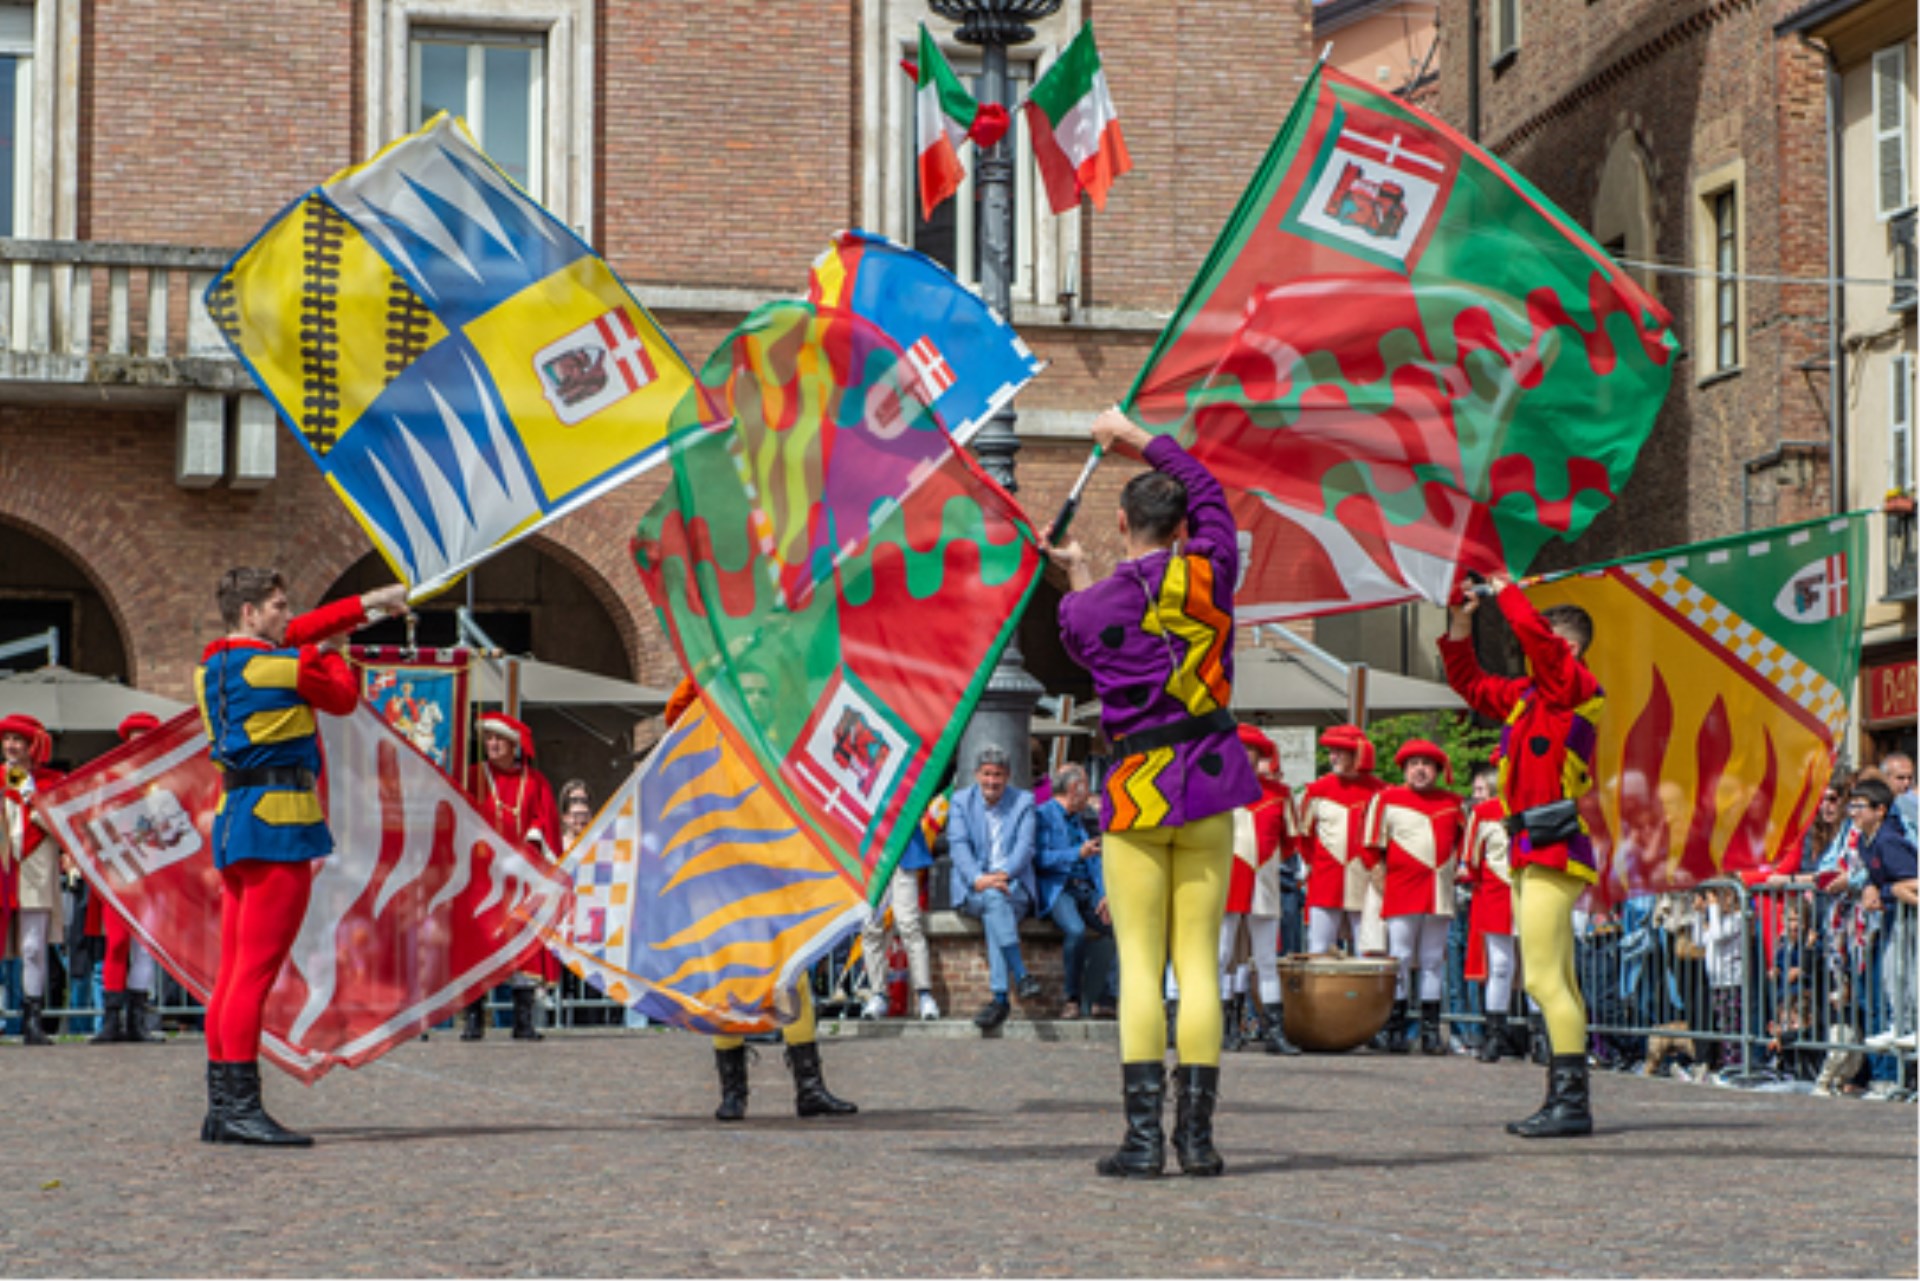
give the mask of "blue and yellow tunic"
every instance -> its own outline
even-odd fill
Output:
[[[274,648],[265,641],[229,637],[209,644],[195,678],[196,697],[215,763],[222,770],[225,786],[213,825],[213,855],[217,869],[245,859],[298,862],[326,857],[334,847],[317,787],[322,766],[316,712],[344,715],[358,703],[358,685],[342,656],[307,644]],[[288,627],[288,640],[331,635],[365,616],[355,599],[295,619]]]

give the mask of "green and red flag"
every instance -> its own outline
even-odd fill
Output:
[[[1594,786],[1580,801],[1603,864],[1596,893],[1606,898],[1682,889],[1725,875],[1763,876],[1797,855],[1842,741],[1859,660],[1868,571],[1866,514],[1855,513],[1694,545],[1566,575],[1526,590],[1536,606],[1580,605],[1596,620],[1595,638],[1585,658],[1607,695],[1599,727]]]
[[[1032,531],[1016,503],[959,449],[919,393],[922,380],[898,345],[860,315],[798,302],[778,302],[760,308],[710,357],[700,377],[733,416],[732,426],[698,433],[674,451],[672,484],[643,522],[633,549],[644,584],[683,666],[696,682],[728,748],[746,760],[836,870],[870,900],[878,896],[938,785],[971,714],[1040,574],[1041,560]]]
[[[1131,164],[1093,34],[1090,20],[1033,87],[1025,104],[1031,140],[1052,210],[1058,215],[1077,208],[1083,191],[1101,209],[1115,178],[1129,171]]]
[[[1235,601],[1244,620],[1315,616],[1422,598],[1444,602],[1465,570],[1522,574],[1549,538],[1574,539],[1620,494],[1671,380],[1676,348],[1667,313],[1570,219],[1521,176],[1442,122],[1325,66],[1309,80],[1259,170],[1122,405],[1149,432],[1178,434],[1234,495],[1248,570]]]

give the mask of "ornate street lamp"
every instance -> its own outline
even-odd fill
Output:
[[[974,758],[981,749],[993,744],[1009,752],[1015,785],[1030,786],[1031,711],[1044,688],[1025,670],[1017,636],[1006,647],[962,739],[957,767],[961,783],[970,778]],[[984,66],[978,101],[1010,108],[1006,48],[1033,40],[1032,23],[1056,12],[1061,0],[928,0],[935,14],[959,24],[957,39],[981,47]],[[1014,268],[1012,210],[1014,132],[1011,128],[992,148],[977,151],[976,172],[982,245],[979,255],[981,296],[1005,319],[1012,322],[1011,285]],[[1007,407],[992,417],[973,439],[973,448],[985,471],[1010,492],[1017,492],[1014,457],[1021,446],[1014,430],[1015,412]]]

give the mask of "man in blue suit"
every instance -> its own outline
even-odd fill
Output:
[[[1038,915],[1050,917],[1064,934],[1065,1003],[1058,1017],[1068,1020],[1083,1017],[1081,979],[1088,935],[1103,936],[1111,932],[1098,838],[1084,824],[1090,793],[1084,769],[1070,763],[1053,774],[1053,798],[1036,808],[1037,845],[1036,862],[1039,891]],[[1098,1001],[1110,1004],[1114,996],[1110,977],[1094,995]]]
[[[981,920],[987,937],[991,1000],[975,1015],[974,1023],[985,1032],[998,1028],[1007,1019],[1009,975],[1021,1000],[1031,1000],[1041,993],[1041,983],[1026,972],[1019,952],[1018,920],[1032,913],[1039,900],[1033,865],[1035,853],[1035,808],[1031,792],[1009,786],[1010,768],[1007,752],[997,747],[986,747],[975,759],[975,784],[954,794],[947,833],[951,869],[952,898],[961,912]]]

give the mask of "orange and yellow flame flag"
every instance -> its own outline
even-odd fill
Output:
[[[1596,786],[1581,803],[1605,869],[1595,892],[1606,899],[1685,888],[1718,876],[1767,870],[1799,846],[1832,768],[1856,678],[1868,577],[1866,514],[1855,513],[1667,551],[1647,558],[1591,569],[1527,590],[1535,605],[1579,604],[1595,621],[1595,639],[1586,658],[1608,696],[1599,731]]]

